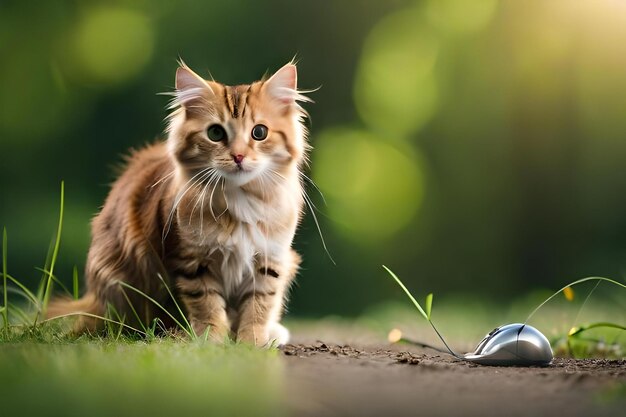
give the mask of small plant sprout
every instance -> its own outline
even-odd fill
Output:
[[[449,353],[456,358],[463,359],[463,357],[454,352],[448,345],[439,332],[431,319],[431,314],[433,295],[432,293],[427,295],[425,305],[426,309],[423,308],[397,276],[396,274],[392,272],[389,268],[383,265],[383,267],[403,290],[421,315],[427,320],[447,349],[447,353]],[[439,351],[446,352],[432,346],[402,338],[402,333],[400,332],[393,335],[399,341],[403,341],[434,349]],[[391,333],[389,336],[391,342]]]
[[[626,331],[626,326],[608,322],[598,322],[590,324],[572,327],[566,336],[554,342],[557,343],[565,339],[566,353],[573,358],[578,356],[587,357],[596,355],[620,357],[622,348],[617,341],[620,333]],[[585,333],[595,329],[600,329],[601,337],[589,337]],[[608,341],[607,339],[611,333],[611,329],[617,335],[613,341]]]
[[[557,351],[568,356],[575,357],[588,357],[598,355],[605,357],[621,357],[622,345],[617,341],[626,329],[626,326],[609,322],[598,322],[594,323],[581,325],[574,325],[568,332],[553,339],[552,343]],[[561,289],[566,300],[573,301],[575,297],[575,293],[571,285],[578,283],[589,281],[596,281],[595,285],[589,292],[585,298],[573,323],[578,323],[580,314],[585,305],[593,293],[602,282],[606,282],[625,288],[624,284],[607,278],[599,277],[589,277],[575,282]],[[613,341],[606,343],[609,338],[613,338]],[[593,337],[588,335],[593,333]],[[557,291],[553,296],[559,293]]]

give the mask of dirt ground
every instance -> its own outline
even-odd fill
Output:
[[[289,408],[293,416],[552,416],[626,416],[626,360],[604,360],[600,359],[578,360],[557,358],[548,367],[487,367],[460,361],[450,356],[405,345],[372,345],[354,346],[309,342],[299,343],[282,347],[288,385]]]

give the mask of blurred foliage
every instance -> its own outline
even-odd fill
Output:
[[[554,288],[581,276],[602,275],[621,279],[626,249],[626,139],[626,2],[611,0],[589,2],[489,0],[394,0],[379,2],[371,0],[296,2],[286,0],[213,2],[194,0],[172,1],[0,2],[0,221],[9,231],[9,271],[28,284],[37,282],[56,223],[59,181],[66,180],[66,219],[57,274],[70,283],[73,264],[83,267],[89,240],[89,221],[105,197],[121,153],[162,136],[166,99],[155,94],[171,90],[178,56],[199,72],[233,85],[258,79],[266,70],[275,70],[297,53],[301,88],[323,87],[311,95],[317,104],[306,106],[312,116],[312,175],[327,198],[326,206],[311,188],[310,193],[321,212],[320,223],[336,266],[327,258],[309,214],[295,242],[305,259],[290,305],[293,315],[354,314],[376,301],[402,297],[379,265],[390,265],[412,290],[497,296],[503,302],[535,288]]]

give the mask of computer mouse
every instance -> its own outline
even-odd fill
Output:
[[[547,365],[553,360],[553,353],[548,339],[537,329],[527,324],[515,323],[499,327],[490,332],[478,345],[475,351],[461,357],[465,360],[484,365],[511,366]]]

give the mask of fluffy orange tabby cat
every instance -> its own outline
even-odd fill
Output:
[[[297,70],[293,62],[284,66],[269,78],[248,85],[228,86],[202,78],[182,63],[176,73],[176,88],[169,121],[167,141],[149,146],[132,154],[124,171],[114,184],[101,211],[92,222],[92,239],[86,267],[87,292],[79,301],[57,300],[49,308],[48,317],[81,312],[103,316],[110,307],[128,322],[150,324],[157,317],[167,327],[175,324],[155,303],[120,282],[138,289],[176,315],[177,309],[165,286],[171,287],[195,333],[208,332],[215,340],[230,338],[258,345],[287,342],[289,333],[280,323],[286,292],[298,269],[300,257],[291,247],[304,204],[300,172],[308,149],[303,121],[306,114],[297,101],[308,101],[297,89]],[[76,331],[98,331],[103,321],[83,314],[76,324]]]

